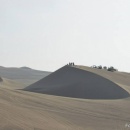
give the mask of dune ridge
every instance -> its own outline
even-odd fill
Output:
[[[21,85],[21,83],[25,85],[23,86],[27,86],[33,83],[34,83],[39,80],[43,78],[44,77],[45,77],[51,73],[52,72],[45,71],[35,70],[28,67],[23,67],[19,68],[13,67],[4,67],[0,66],[0,76],[7,79],[13,80],[20,83]]]
[[[33,84],[25,88],[24,90],[28,91],[41,93],[46,94],[55,95],[60,96],[77,98],[92,99],[117,99],[126,98],[130,96],[130,94],[118,85],[111,81],[101,76],[91,72],[87,71],[74,67],[69,66],[65,66],[61,68],[48,76]]]

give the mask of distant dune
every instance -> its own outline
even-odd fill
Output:
[[[43,71],[35,70],[28,67],[14,68],[16,67],[4,67],[0,66],[0,76],[7,79],[13,80],[20,83],[21,85],[21,83],[25,85],[23,86],[27,86],[47,76],[52,72]]]
[[[125,98],[130,96],[129,93],[122,88],[118,85],[111,81],[101,76],[86,70],[84,70],[77,68],[69,66],[65,66],[60,69],[56,71],[48,76],[33,84],[25,88],[24,90],[29,91],[41,93],[54,95],[61,96],[78,98],[91,99],[118,99]]]
[[[23,69],[31,69],[31,68],[24,66],[19,68]]]

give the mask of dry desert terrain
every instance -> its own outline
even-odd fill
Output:
[[[37,82],[33,84],[26,87],[23,84],[13,80],[1,77],[0,80],[0,130],[129,130],[130,128],[126,125],[130,123],[130,99],[129,95],[130,91],[130,74],[122,72],[109,72],[105,70],[100,70],[83,66],[66,67],[66,66],[51,74]],[[105,90],[108,90],[108,96],[107,93]],[[86,92],[88,96],[85,95],[85,91]],[[80,84],[82,91],[80,90]],[[87,93],[88,90],[91,93]],[[80,74],[77,76],[75,75]]]

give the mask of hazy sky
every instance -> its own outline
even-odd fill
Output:
[[[69,62],[74,62],[77,64],[85,65],[89,66],[94,65],[100,65],[113,66],[117,68],[122,71],[130,71],[130,0],[0,0],[0,66],[11,66],[16,67],[27,66],[36,69],[53,71],[66,64]]]

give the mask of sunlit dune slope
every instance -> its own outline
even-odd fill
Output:
[[[43,94],[24,91],[18,90],[13,90],[2,88],[0,86],[0,130],[129,130],[125,126],[128,121],[129,124],[130,114],[130,98],[121,99],[117,100],[93,100],[74,98],[63,97],[59,96],[47,95]]]
[[[16,89],[21,89],[25,87],[25,85],[21,83],[8,79],[0,77],[0,88],[9,89],[13,90]]]
[[[41,93],[54,95],[61,96],[78,98],[93,99],[117,99],[129,97],[129,93],[122,88],[118,85],[111,81],[101,76],[86,70],[85,72],[84,70],[74,67],[69,66],[65,66],[60,69],[56,71],[48,76],[33,84],[25,88],[24,90]]]

